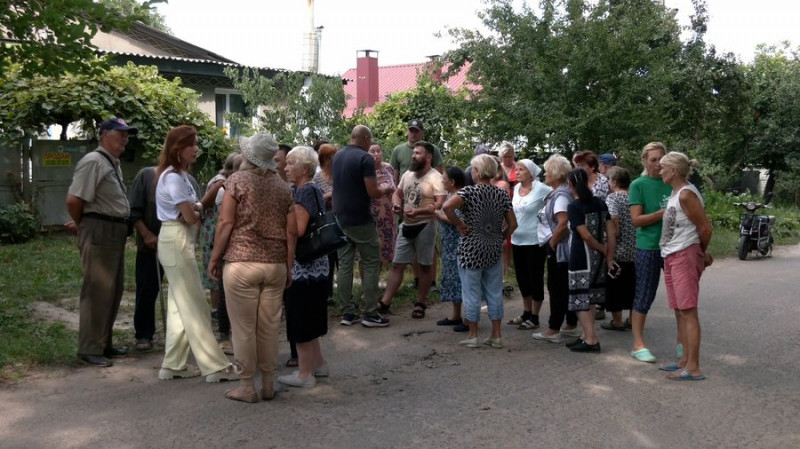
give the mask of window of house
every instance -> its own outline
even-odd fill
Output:
[[[245,114],[245,105],[241,95],[233,90],[226,90],[218,89],[215,94],[216,122],[217,127],[226,130],[226,137],[238,137],[241,131],[241,127],[235,124],[231,124],[225,113],[234,113]]]

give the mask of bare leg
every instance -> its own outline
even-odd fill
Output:
[[[452,303],[452,310],[451,320],[456,321],[462,318],[462,304],[460,303]]]
[[[612,316],[612,324],[617,327],[624,326],[624,323],[622,317],[622,311],[617,311],[619,312],[611,312]]]
[[[467,325],[468,325],[469,330],[468,337],[469,339],[476,338],[477,338],[478,323],[466,320],[465,320]]]
[[[431,284],[432,280],[432,265],[419,265],[419,275],[418,298],[418,302],[425,304],[427,300],[427,296],[430,289]],[[387,289],[388,292],[388,286]]]
[[[501,336],[501,320],[493,320],[491,321],[492,325],[491,338],[500,338]]]
[[[631,313],[631,319],[633,338],[633,343],[632,350],[635,351],[646,347],[643,338],[643,331],[647,315],[641,313],[634,310]]]
[[[538,316],[540,313],[541,308],[543,304],[543,301],[538,301],[532,300],[532,312],[533,314]]]
[[[312,346],[312,363],[313,369],[319,368],[327,363],[322,354],[320,344],[319,338],[317,338],[308,343]]]
[[[299,372],[298,377],[302,379],[306,379],[313,376],[313,370],[315,366],[314,353],[314,348],[312,342],[306,342],[302,343],[297,343],[298,355],[299,355],[298,362],[298,368]]]
[[[685,367],[694,375],[700,374],[699,362],[701,331],[697,308],[680,311],[682,324],[684,330],[683,335],[683,340]]]
[[[588,311],[581,311],[577,313],[583,333],[583,337],[582,338],[584,342],[589,345],[593,345],[597,343],[597,339],[594,327],[595,321],[595,306],[592,305]]]
[[[389,276],[386,289],[381,300],[385,305],[390,305],[393,299],[393,297],[399,288],[403,277],[403,272],[407,264],[393,264]]]
[[[527,296],[523,297],[523,308],[524,312],[528,312],[530,313],[532,312],[533,304],[533,297],[531,296]],[[540,302],[539,307],[541,307],[541,303]]]

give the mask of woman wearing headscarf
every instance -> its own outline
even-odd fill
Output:
[[[689,160],[685,154],[671,151],[660,159],[660,174],[664,183],[672,186],[672,192],[668,200],[663,217],[663,228],[660,241],[661,254],[664,259],[664,275],[668,302],[676,315],[679,342],[683,347],[683,353],[677,363],[662,366],[661,370],[674,371],[666,377],[671,380],[681,381],[690,380],[703,380],[707,377],[700,371],[699,360],[701,330],[698,315],[699,283],[704,268],[713,263],[713,257],[707,252],[712,234],[712,227],[704,209],[703,199],[697,188],[687,181],[690,170],[698,165],[696,160]]]
[[[240,386],[225,393],[228,399],[253,403],[262,398],[267,401],[274,397],[274,372],[278,348],[278,337],[284,288],[291,284],[291,273],[297,236],[297,224],[289,185],[278,176],[273,158],[279,146],[271,135],[257,134],[251,137],[239,139],[243,160],[240,169],[225,181],[225,191],[209,267],[210,276],[217,279],[222,275],[233,334],[233,346],[236,359],[242,366]],[[261,373],[260,395],[255,389],[254,378],[257,367]]]
[[[158,239],[157,255],[169,282],[165,355],[158,377],[163,380],[192,377],[202,374],[208,383],[238,379],[237,371],[216,343],[210,321],[210,309],[204,295],[195,253],[195,244],[202,208],[188,174],[189,167],[195,162],[198,152],[197,131],[191,126],[179,126],[169,132],[160,156],[157,170],[156,199],[157,215],[162,224]],[[199,365],[199,369],[187,363],[190,349]]]
[[[501,260],[504,239],[510,236],[516,228],[517,224],[508,193],[501,189],[492,185],[492,180],[496,177],[499,167],[495,159],[487,155],[479,155],[472,158],[471,165],[475,184],[462,189],[445,203],[444,210],[451,223],[455,225],[462,237],[459,243],[459,269],[462,286],[462,296],[469,333],[467,339],[460,341],[459,345],[477,349],[482,344],[497,348],[503,348],[501,333],[501,321],[503,316],[502,279],[503,265]],[[477,331],[480,314],[480,303],[482,298],[486,298],[489,317],[492,323],[491,337],[478,341]],[[454,214],[456,209],[460,209],[463,215],[463,219]]]
[[[512,199],[513,208],[518,226],[511,236],[512,252],[516,278],[523,301],[523,314],[507,323],[523,330],[534,330],[539,328],[539,314],[544,298],[544,271],[546,259],[546,248],[538,238],[538,215],[544,204],[544,200],[552,189],[536,179],[542,170],[530,159],[522,159],[516,163],[515,174],[517,181]]]
[[[328,373],[328,366],[321,352],[319,338],[327,334],[327,279],[329,268],[328,256],[323,256],[306,263],[293,262],[291,286],[286,290],[285,306],[286,310],[287,338],[296,344],[298,355],[298,369],[291,374],[278,377],[280,383],[295,387],[310,388],[316,386],[316,377],[326,377]],[[298,236],[304,235],[312,218],[324,212],[324,201],[322,191],[311,182],[318,164],[317,154],[309,147],[299,146],[294,148],[287,154],[285,171],[293,193],[294,207]]]

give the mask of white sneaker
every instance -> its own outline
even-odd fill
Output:
[[[537,332],[532,334],[532,338],[536,340],[547,341],[554,343],[560,344],[562,342],[562,338],[561,333],[557,333],[552,335],[547,336],[542,333],[544,332]]]
[[[205,376],[205,381],[208,383],[218,383],[222,381],[231,381],[238,380],[240,371],[235,365],[231,364],[221,370],[218,371]]]
[[[313,375],[305,379],[299,378],[299,371],[295,371],[289,375],[279,376],[277,379],[278,382],[289,386],[304,388],[313,388],[316,384],[316,379]]]
[[[181,370],[175,370],[163,367],[159,370],[158,377],[161,380],[170,380],[178,378],[187,378],[196,377],[200,375],[200,371],[195,365],[187,364],[185,368]]]

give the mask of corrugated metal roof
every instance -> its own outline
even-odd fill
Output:
[[[229,67],[243,67],[280,72],[287,72],[289,70],[264,67],[245,66],[241,64],[227,62],[216,60],[201,59],[180,57],[175,56],[155,55],[139,53],[98,50],[98,53],[142,58],[158,60],[174,61],[189,62],[193,63],[210,64]]]
[[[390,94],[415,88],[418,74],[426,70],[427,62],[422,63],[394,65],[379,67],[378,72],[379,81],[378,86],[379,93],[378,102],[384,101]],[[344,115],[350,118],[357,108],[356,100],[357,84],[357,68],[351,68],[341,76],[348,82],[344,87],[345,93],[348,97],[347,103]],[[480,89],[480,87],[467,82],[466,77],[471,64],[467,63],[460,71],[442,82],[454,92],[464,86],[473,91]],[[372,112],[373,107],[364,109],[366,113]],[[445,64],[442,71],[446,72],[449,65]]]

